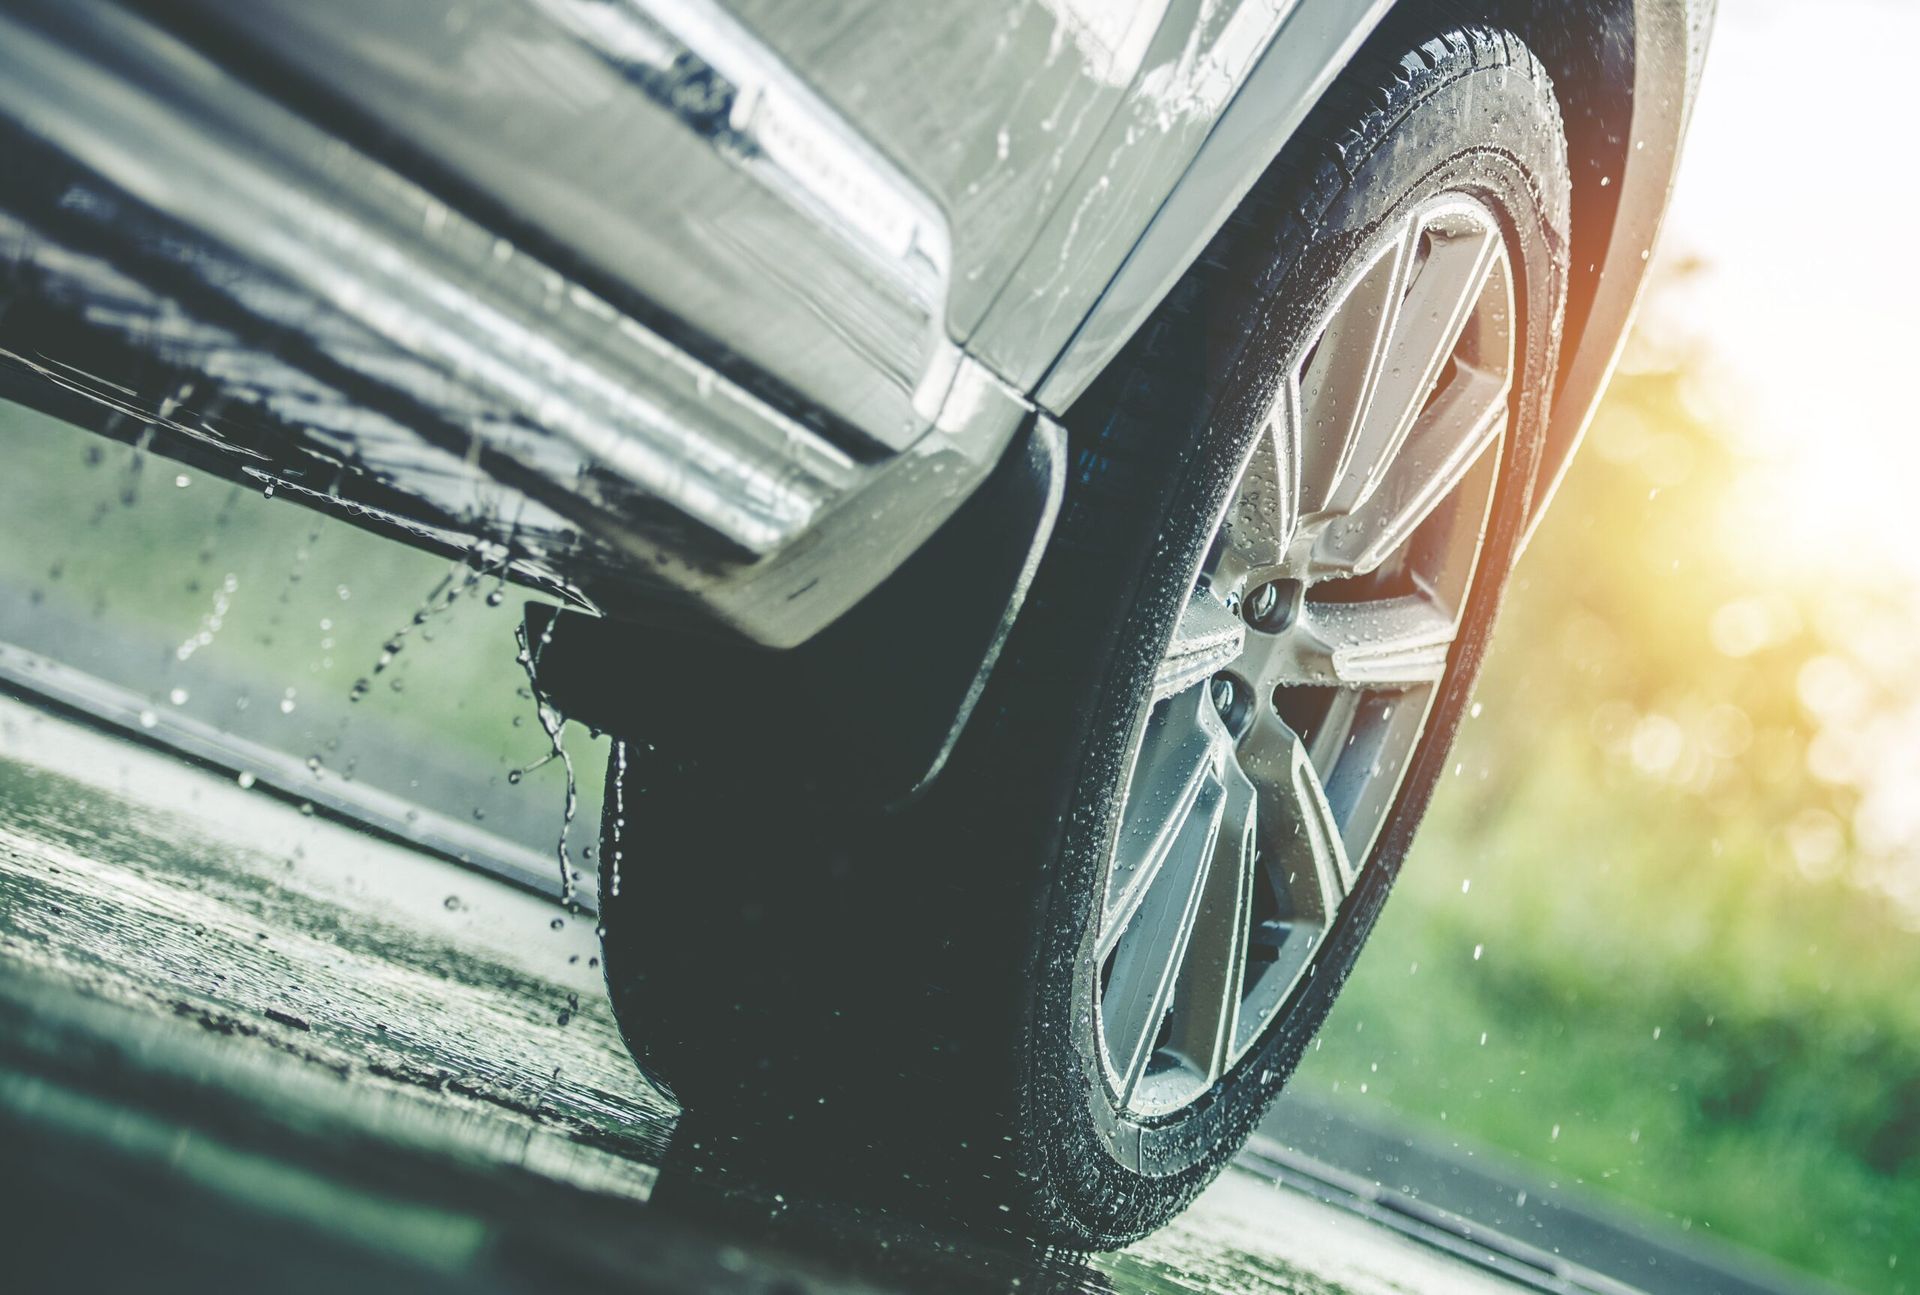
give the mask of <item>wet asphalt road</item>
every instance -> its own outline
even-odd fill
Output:
[[[104,1288],[386,1292],[566,1290],[1147,1292],[1474,1293],[1526,1289],[1279,1183],[1253,1168],[1234,1168],[1176,1225],[1125,1252],[1080,1259],[858,1215],[821,1203],[777,1199],[720,1205],[660,1174],[676,1116],[672,1101],[644,1082],[618,1039],[601,988],[590,919],[570,918],[536,896],[313,815],[219,775],[0,697],[0,1286],[17,1291]]]

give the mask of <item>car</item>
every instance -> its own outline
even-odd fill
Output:
[[[635,1056],[684,1106],[674,1172],[761,1193],[820,1192],[1083,1250],[1127,1243],[1172,1218],[1237,1151],[1296,1065],[1368,936],[1448,757],[1511,567],[1572,454],[1627,329],[1674,172],[1712,16],[1705,0],[812,0],[244,0],[0,2],[0,395],[543,591],[525,612],[521,651],[547,709],[612,735],[597,887],[561,877],[567,903],[599,913],[610,994]]]

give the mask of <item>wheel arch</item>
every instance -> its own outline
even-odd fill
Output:
[[[1548,439],[1531,502],[1533,525],[1569,461],[1612,370],[1637,300],[1673,178],[1716,0],[1374,0],[1300,0],[1287,31],[1344,21],[1343,41],[1304,55],[1326,59],[1327,66],[1302,70],[1299,57],[1263,58],[1036,391],[1041,406],[1063,413],[1180,278],[1208,239],[1236,212],[1245,195],[1367,36],[1395,16],[1440,9],[1463,22],[1484,21],[1506,26],[1528,43],[1552,77],[1567,133],[1574,181],[1568,315]]]
[[[1568,313],[1549,432],[1531,503],[1529,539],[1581,440],[1619,355],[1641,293],[1672,186],[1694,101],[1717,0],[1464,0],[1463,6],[1507,25],[1529,43],[1554,80],[1568,137],[1573,184]]]

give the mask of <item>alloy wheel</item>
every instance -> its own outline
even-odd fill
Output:
[[[1492,500],[1515,370],[1513,275],[1504,239],[1492,212],[1471,196],[1449,193],[1426,203],[1357,251],[1327,305],[1290,358],[1223,510],[1142,710],[1094,935],[1097,1028],[1104,1070],[1118,1109],[1137,1120],[1169,1116],[1204,1096],[1275,1024],[1362,876],[1424,729],[1471,588]]]

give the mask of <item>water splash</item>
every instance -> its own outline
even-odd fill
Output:
[[[231,598],[237,592],[238,580],[236,573],[227,573],[220,586],[214,591],[211,609],[203,616],[197,630],[177,647],[175,653],[176,659],[183,662],[189,659],[200,649],[209,645],[222,628],[231,605]]]
[[[626,821],[624,799],[627,776],[627,743],[617,738],[613,745],[615,775],[612,781],[614,800],[612,820],[612,834],[613,850],[609,862],[609,883],[610,897],[617,897],[620,893]]]
[[[381,675],[391,667],[405,648],[409,637],[436,617],[445,613],[491,574],[498,580],[510,562],[510,553],[504,550],[490,561],[478,549],[472,554],[457,560],[417,607],[408,622],[388,636],[369,674],[357,678],[349,690],[349,701],[358,702],[372,690],[372,676]],[[397,680],[391,685],[396,692],[402,690]]]
[[[517,660],[526,674],[535,704],[537,717],[552,749],[546,756],[521,770],[522,776],[558,759],[565,770],[566,794],[562,825],[556,848],[561,887],[561,903],[572,913],[580,912],[573,871],[568,852],[569,835],[578,807],[577,783],[574,763],[563,742],[564,717],[546,701],[537,679],[539,660],[551,640],[556,620],[550,618],[537,643],[530,643],[524,623],[516,626]]]

